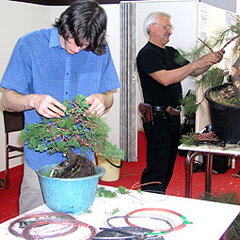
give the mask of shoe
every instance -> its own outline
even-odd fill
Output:
[[[194,172],[204,172],[205,170],[204,164],[202,163],[197,162],[193,163],[193,169],[192,167],[193,171]]]

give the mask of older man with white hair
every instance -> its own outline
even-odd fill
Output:
[[[181,81],[190,75],[197,76],[203,73],[213,65],[221,61],[225,50],[223,50],[208,54],[191,63],[182,57],[176,49],[167,45],[173,32],[173,26],[171,22],[171,16],[163,12],[152,12],[147,17],[145,21],[145,28],[150,40],[146,44],[139,52],[137,56],[137,67],[140,79],[144,101],[152,109],[153,121],[144,121],[143,125],[147,141],[147,165],[141,176],[142,190],[161,193],[165,194],[168,185],[172,176],[177,152],[180,134],[180,100],[182,97],[182,92]]]

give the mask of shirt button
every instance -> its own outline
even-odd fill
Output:
[[[65,92],[66,95],[68,95],[68,92]]]

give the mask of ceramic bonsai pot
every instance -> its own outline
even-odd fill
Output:
[[[40,181],[42,191],[44,199],[46,204],[51,210],[56,211],[75,214],[80,214],[86,212],[91,206],[95,198],[99,179],[105,172],[104,168],[99,166],[95,166],[97,174],[90,176],[78,178],[55,178],[46,176],[55,165],[47,165],[37,171]]]

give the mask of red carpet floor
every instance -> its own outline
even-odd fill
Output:
[[[0,197],[1,201],[0,208],[0,222],[6,221],[6,220],[15,216],[18,215],[18,210],[19,212],[18,205],[18,200],[20,192],[20,186],[22,178],[23,172],[23,165],[20,165],[20,166],[10,169],[10,187],[9,189],[5,189],[5,188],[0,190]],[[1,178],[4,178],[5,176],[3,172],[1,172],[0,175]]]
[[[141,173],[145,166],[146,150],[146,141],[143,132],[139,132],[139,141],[138,158],[138,162],[123,162],[123,166],[120,170],[120,177],[118,181],[111,182],[101,181],[100,180],[100,184],[118,187],[119,186],[123,186],[127,188],[131,188],[135,184],[139,183],[140,179]],[[23,169],[21,165],[10,170],[10,187],[8,190],[4,189],[0,190],[0,197],[1,201],[0,208],[0,222],[6,221],[6,220],[15,216],[18,214],[18,200]],[[240,196],[240,178],[233,178],[232,175],[237,173],[238,169],[240,169],[240,161],[237,161],[235,169],[229,169],[226,173],[217,175],[213,174],[212,177],[212,193],[228,193],[237,192]],[[168,195],[180,196],[184,197],[185,193],[185,157],[178,156],[176,162],[173,176],[167,190]],[[205,174],[204,172],[198,172],[193,174],[193,198],[198,198],[204,194]],[[0,171],[0,177],[4,178],[4,173]]]

